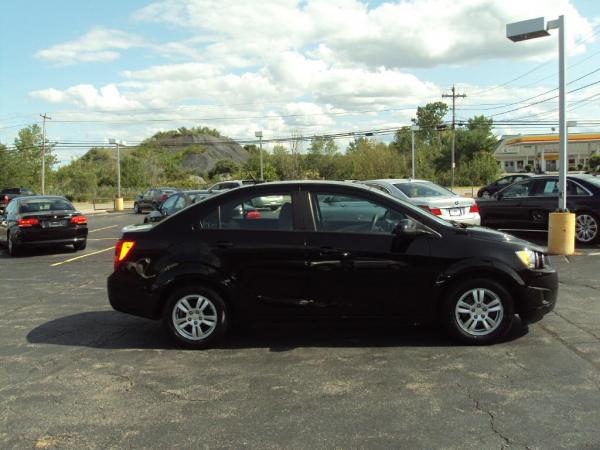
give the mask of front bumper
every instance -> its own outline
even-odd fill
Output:
[[[533,275],[526,281],[526,285],[519,288],[518,297],[516,305],[516,311],[524,322],[529,323],[533,323],[538,321],[546,314],[552,311],[556,305],[558,294],[558,275],[554,269],[549,268],[541,271],[530,271]]]

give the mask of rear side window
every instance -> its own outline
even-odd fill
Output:
[[[282,193],[280,194],[273,194],[240,198],[227,202],[210,211],[200,219],[200,225],[202,229],[213,229],[217,228],[225,229],[268,230],[293,231],[293,211],[291,193]]]
[[[531,195],[533,185],[533,181],[529,180],[528,181],[520,182],[512,185],[501,191],[502,195],[507,198],[516,197],[526,197]]]
[[[408,183],[398,183],[393,185],[410,198],[427,197],[443,197],[454,196],[454,193],[442,187],[430,182],[412,182]]]

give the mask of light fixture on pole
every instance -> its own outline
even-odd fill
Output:
[[[121,142],[115,139],[109,139],[109,143],[116,145],[117,161],[117,194],[115,199],[114,208],[117,211],[123,211],[123,199],[121,196],[121,174],[120,151],[120,146]]]
[[[419,126],[415,124],[416,120],[414,119],[410,119],[413,121],[413,125],[410,127],[411,131],[412,153],[412,178],[415,179],[416,177],[416,158],[415,137],[415,132],[420,130]]]
[[[263,135],[262,131],[256,131],[255,133],[255,137],[259,138],[259,150],[260,158],[259,156],[260,162],[260,180],[262,181],[264,180],[263,165],[263,158],[262,143],[262,139]]]
[[[558,28],[559,34],[558,38],[559,56],[559,133],[560,137],[559,158],[558,208],[556,213],[551,213],[549,219],[549,251],[553,253],[570,254],[574,253],[575,219],[575,215],[568,212],[567,205],[567,180],[568,158],[567,152],[568,136],[566,113],[566,65],[565,42],[565,18],[562,14],[558,19],[546,22],[545,18],[541,17],[509,24],[506,27],[506,35],[512,42],[517,42],[550,35],[549,30]]]

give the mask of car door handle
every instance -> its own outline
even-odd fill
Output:
[[[220,240],[219,242],[218,240],[214,246],[220,248],[224,249],[226,248],[230,248],[234,246],[234,244],[232,241],[228,241]]]

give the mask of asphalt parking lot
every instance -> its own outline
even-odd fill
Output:
[[[113,247],[122,226],[140,221],[142,216],[109,214],[90,217],[89,248],[76,254],[69,250],[32,251],[13,259],[0,249],[0,419],[0,448],[346,448],[458,448],[463,449],[538,448],[600,448],[600,248],[586,248],[583,256],[553,258],[561,279],[558,307],[541,322],[526,328],[516,322],[506,342],[490,347],[459,347],[434,328],[421,327],[396,328],[391,324],[310,324],[264,327],[245,335],[231,337],[221,348],[205,351],[174,349],[158,323],[114,312],[107,301],[105,281],[112,269]]]

